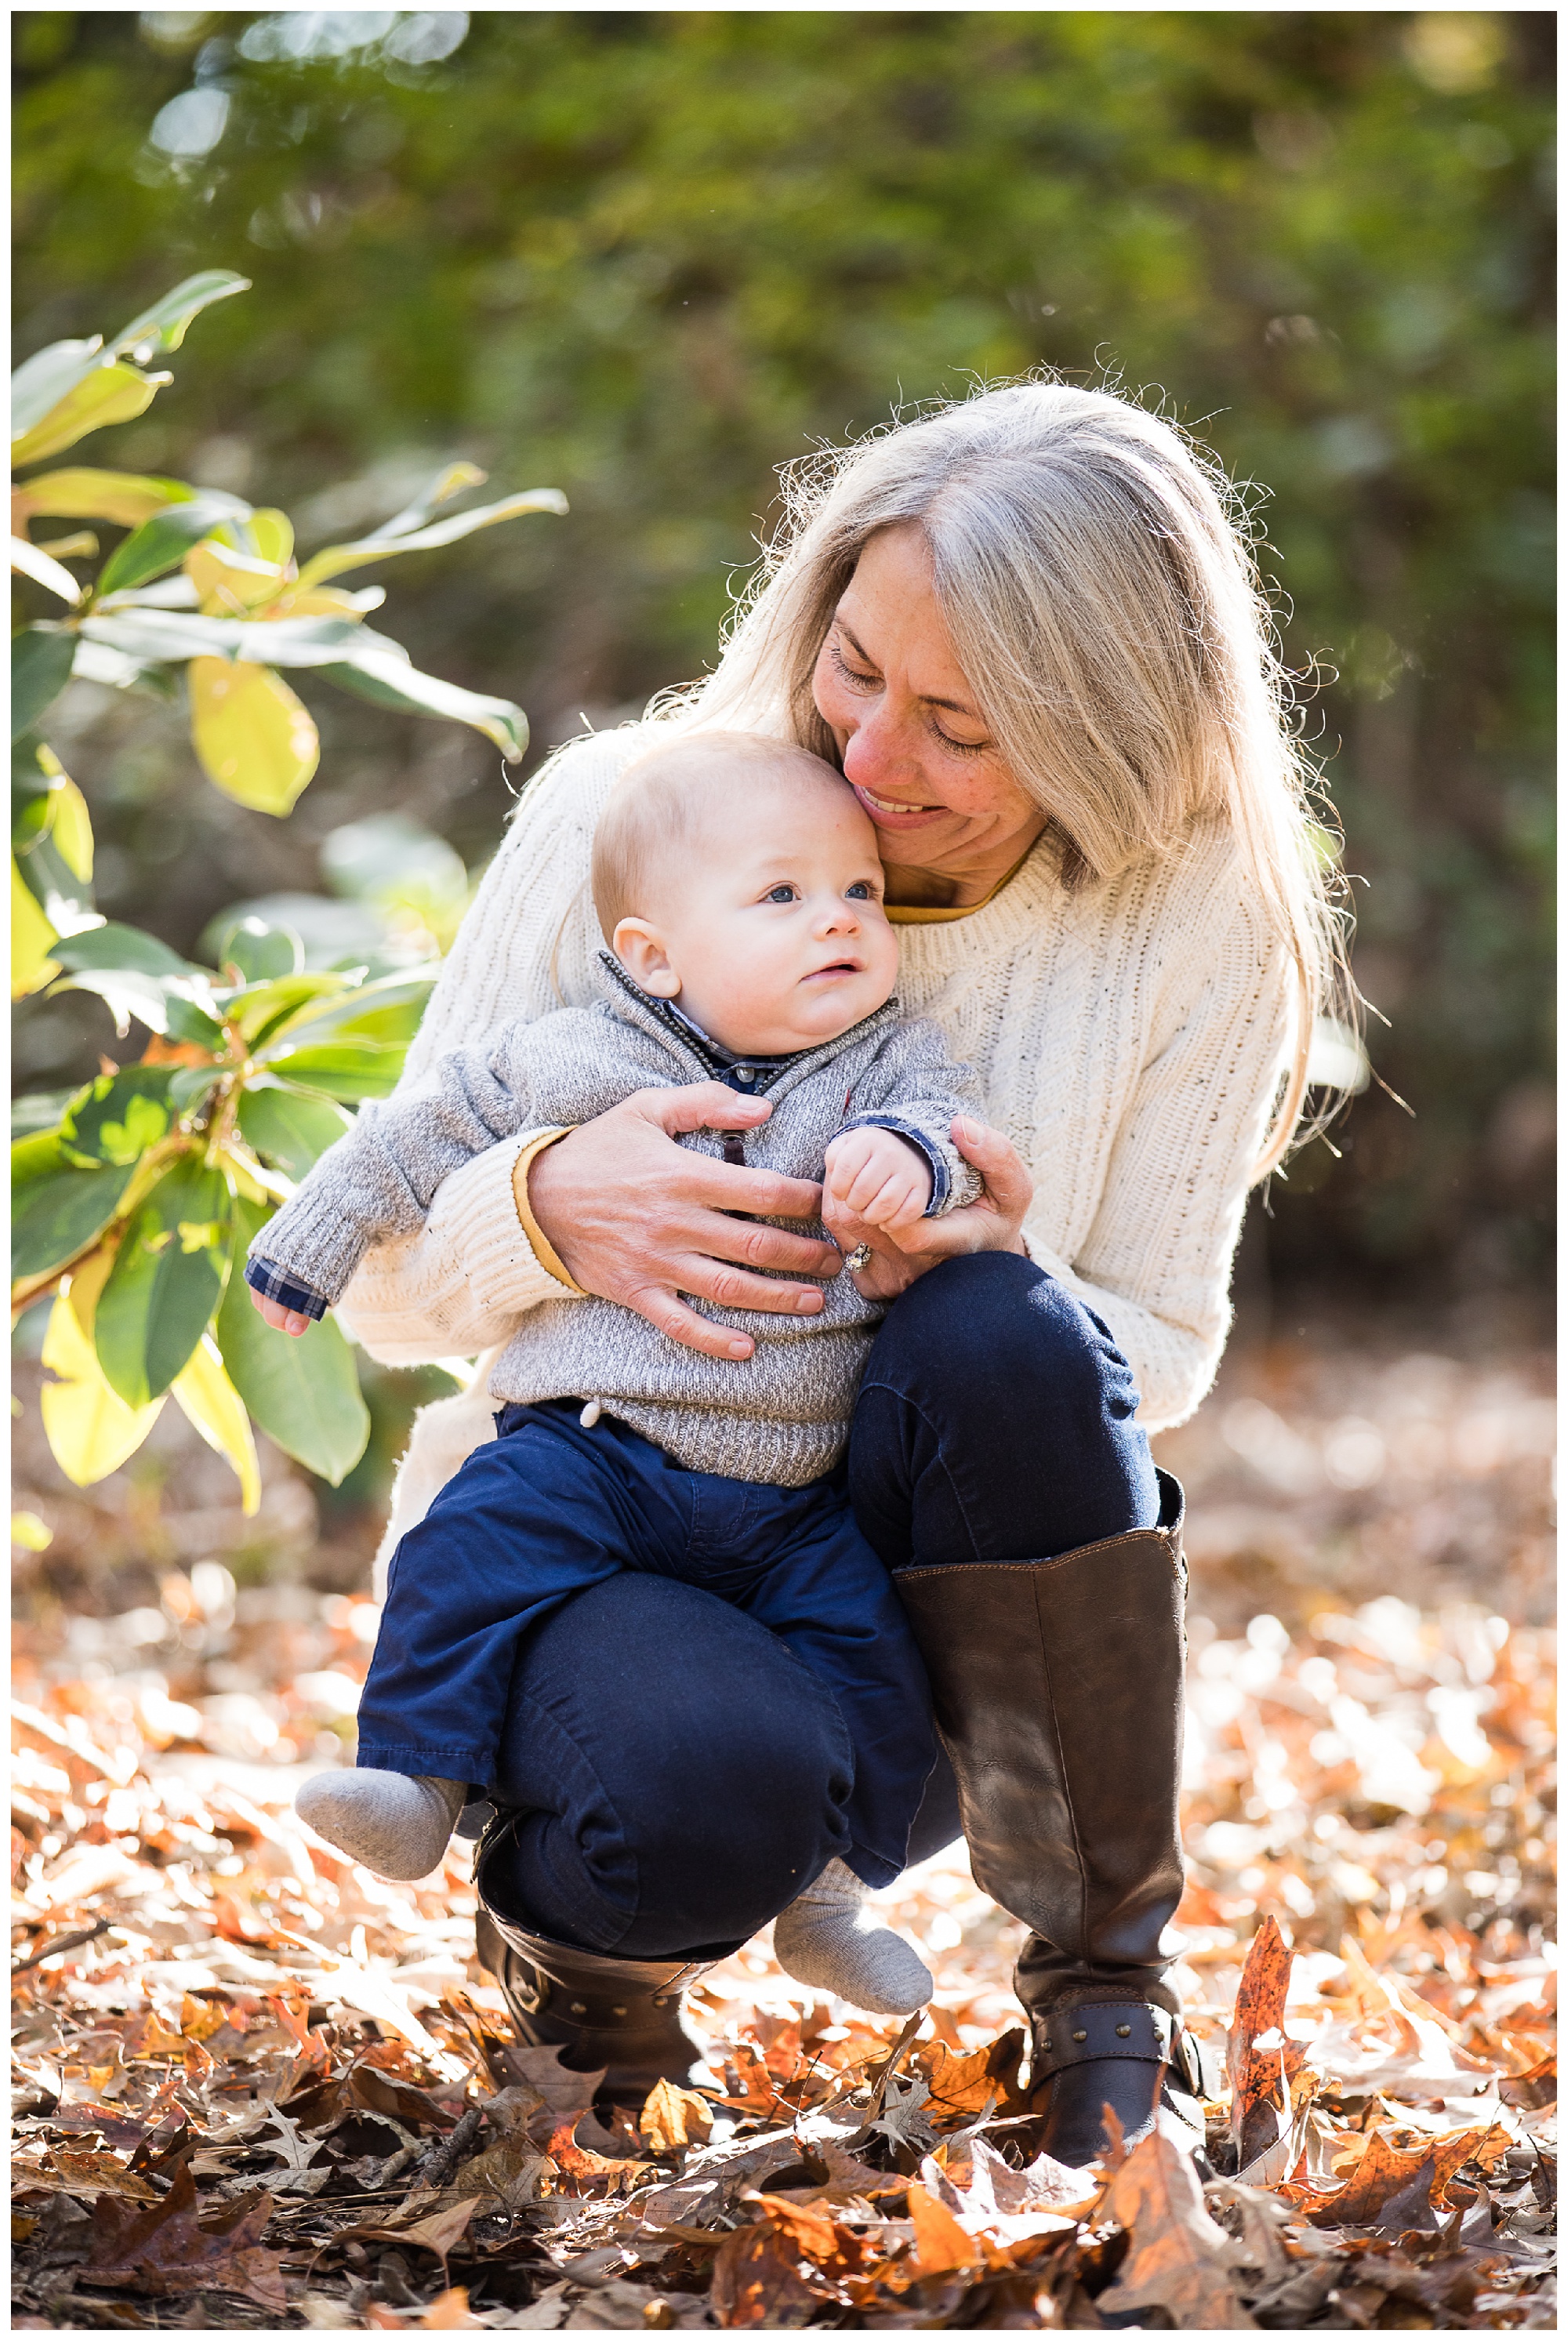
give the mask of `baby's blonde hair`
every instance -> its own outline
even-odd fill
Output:
[[[591,867],[592,895],[599,923],[607,944],[623,919],[650,914],[659,886],[667,881],[673,860],[701,850],[705,816],[719,803],[732,803],[742,790],[769,781],[798,786],[819,781],[843,795],[846,787],[837,770],[795,742],[749,732],[704,730],[664,741],[633,760],[620,774],[594,832]]]
[[[1174,852],[1194,817],[1220,815],[1236,834],[1243,867],[1293,968],[1297,1030],[1293,1061],[1254,1178],[1278,1166],[1303,1116],[1314,1015],[1326,1011],[1355,1029],[1359,1005],[1345,959],[1346,914],[1329,811],[1312,802],[1313,775],[1289,722],[1289,690],[1234,493],[1218,468],[1168,423],[1124,399],[1040,378],[984,393],[784,470],[784,516],[711,678],[656,709],[667,722],[750,725],[833,759],[835,742],[813,702],[813,672],[837,603],[869,539],[881,529],[914,523],[928,544],[934,584],[961,666],[1004,758],[1062,840],[1064,884],[1101,882],[1140,857]]]

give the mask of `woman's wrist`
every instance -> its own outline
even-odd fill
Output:
[[[512,1170],[512,1186],[518,1219],[540,1265],[574,1297],[588,1297],[584,1290],[572,1276],[534,1212],[530,1182],[536,1161],[572,1131],[572,1125],[546,1129],[526,1142],[518,1153]]]

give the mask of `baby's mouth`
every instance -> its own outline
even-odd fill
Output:
[[[850,958],[833,962],[811,971],[804,981],[810,981],[827,977],[834,977],[855,974],[861,971],[861,963]]]

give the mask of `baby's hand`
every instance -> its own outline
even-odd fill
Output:
[[[269,1326],[296,1337],[305,1334],[309,1329],[313,1320],[302,1312],[287,1310],[279,1301],[264,1296],[252,1286],[249,1290],[251,1301]]]
[[[933,1185],[931,1169],[914,1147],[891,1130],[864,1125],[834,1138],[825,1153],[825,1186],[835,1200],[865,1222],[896,1239],[914,1229],[924,1214]]]

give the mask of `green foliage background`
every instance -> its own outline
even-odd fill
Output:
[[[237,266],[256,288],[201,321],[199,354],[146,417],[81,457],[265,493],[326,535],[389,512],[434,460],[466,454],[501,481],[560,485],[573,517],[409,561],[396,583],[398,628],[420,664],[527,706],[538,750],[701,669],[770,505],[772,467],[914,402],[1045,363],[1156,399],[1254,483],[1291,664],[1318,679],[1303,717],[1343,817],[1361,911],[1357,972],[1393,1029],[1372,1025],[1373,1062],[1414,1118],[1373,1089],[1338,1131],[1343,1162],[1310,1149],[1273,1203],[1277,1264],[1460,1290],[1541,1275],[1549,1203],[1552,16],[1537,13],[479,14],[446,59],[418,64],[420,18],[357,15],[389,37],[339,56],[271,57],[270,19],[235,14],[24,13],[15,18],[18,354],[131,308],[185,270]],[[494,844],[508,799],[484,744],[313,697],[325,747],[322,776],[286,828],[225,803],[200,780],[178,722],[75,687],[82,743],[69,756],[104,842],[100,902],[185,950],[223,904],[279,886],[319,884],[315,849],[331,827],[374,809],[410,811],[477,860]],[[28,1011],[19,1058],[28,1086],[75,1077],[104,1041],[81,1000]],[[159,109],[195,85],[227,96],[225,130],[206,156],[173,162],[147,139]]]

